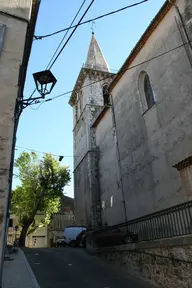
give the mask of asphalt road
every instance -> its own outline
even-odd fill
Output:
[[[122,271],[115,266],[109,264],[95,256],[90,255],[82,249],[65,247],[63,248],[39,249],[25,249],[24,251],[28,261],[32,269],[41,288],[95,288],[141,288],[152,287],[146,284]]]

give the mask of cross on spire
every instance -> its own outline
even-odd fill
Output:
[[[91,25],[92,34],[94,34],[94,25],[96,28],[96,25],[94,21],[93,22],[92,20]]]

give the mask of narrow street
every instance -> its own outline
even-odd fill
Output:
[[[80,249],[66,248],[53,248],[49,249],[25,249],[24,251],[28,261],[32,269],[41,288],[65,288],[63,287],[75,288],[79,287],[86,288],[90,287],[95,288],[144,288],[151,287],[147,284],[143,283],[139,280],[133,279],[133,276],[125,275],[115,267],[98,258],[98,257],[87,254],[86,251]]]

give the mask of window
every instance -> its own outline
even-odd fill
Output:
[[[144,112],[149,109],[155,104],[155,100],[153,91],[150,80],[149,75],[144,71],[143,70],[140,74],[139,79],[139,89],[142,105],[143,112]]]
[[[153,92],[150,81],[148,74],[145,74],[144,81],[144,91],[147,103],[148,108],[150,108],[155,102]]]
[[[110,96],[108,90],[108,85],[105,84],[103,87],[103,98],[104,106],[110,105]]]
[[[9,221],[9,227],[13,227],[13,219],[10,218]]]

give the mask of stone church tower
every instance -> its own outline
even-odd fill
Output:
[[[85,65],[81,69],[70,99],[69,103],[73,108],[73,117],[74,127],[73,131],[74,147],[74,187],[76,223],[79,225],[87,225],[95,227],[101,225],[101,207],[99,181],[98,160],[99,162],[99,152],[96,146],[94,134],[94,130],[91,125],[98,115],[104,108],[105,100],[104,102],[103,92],[105,88],[111,81],[114,75],[110,71],[107,63],[93,32]]]

